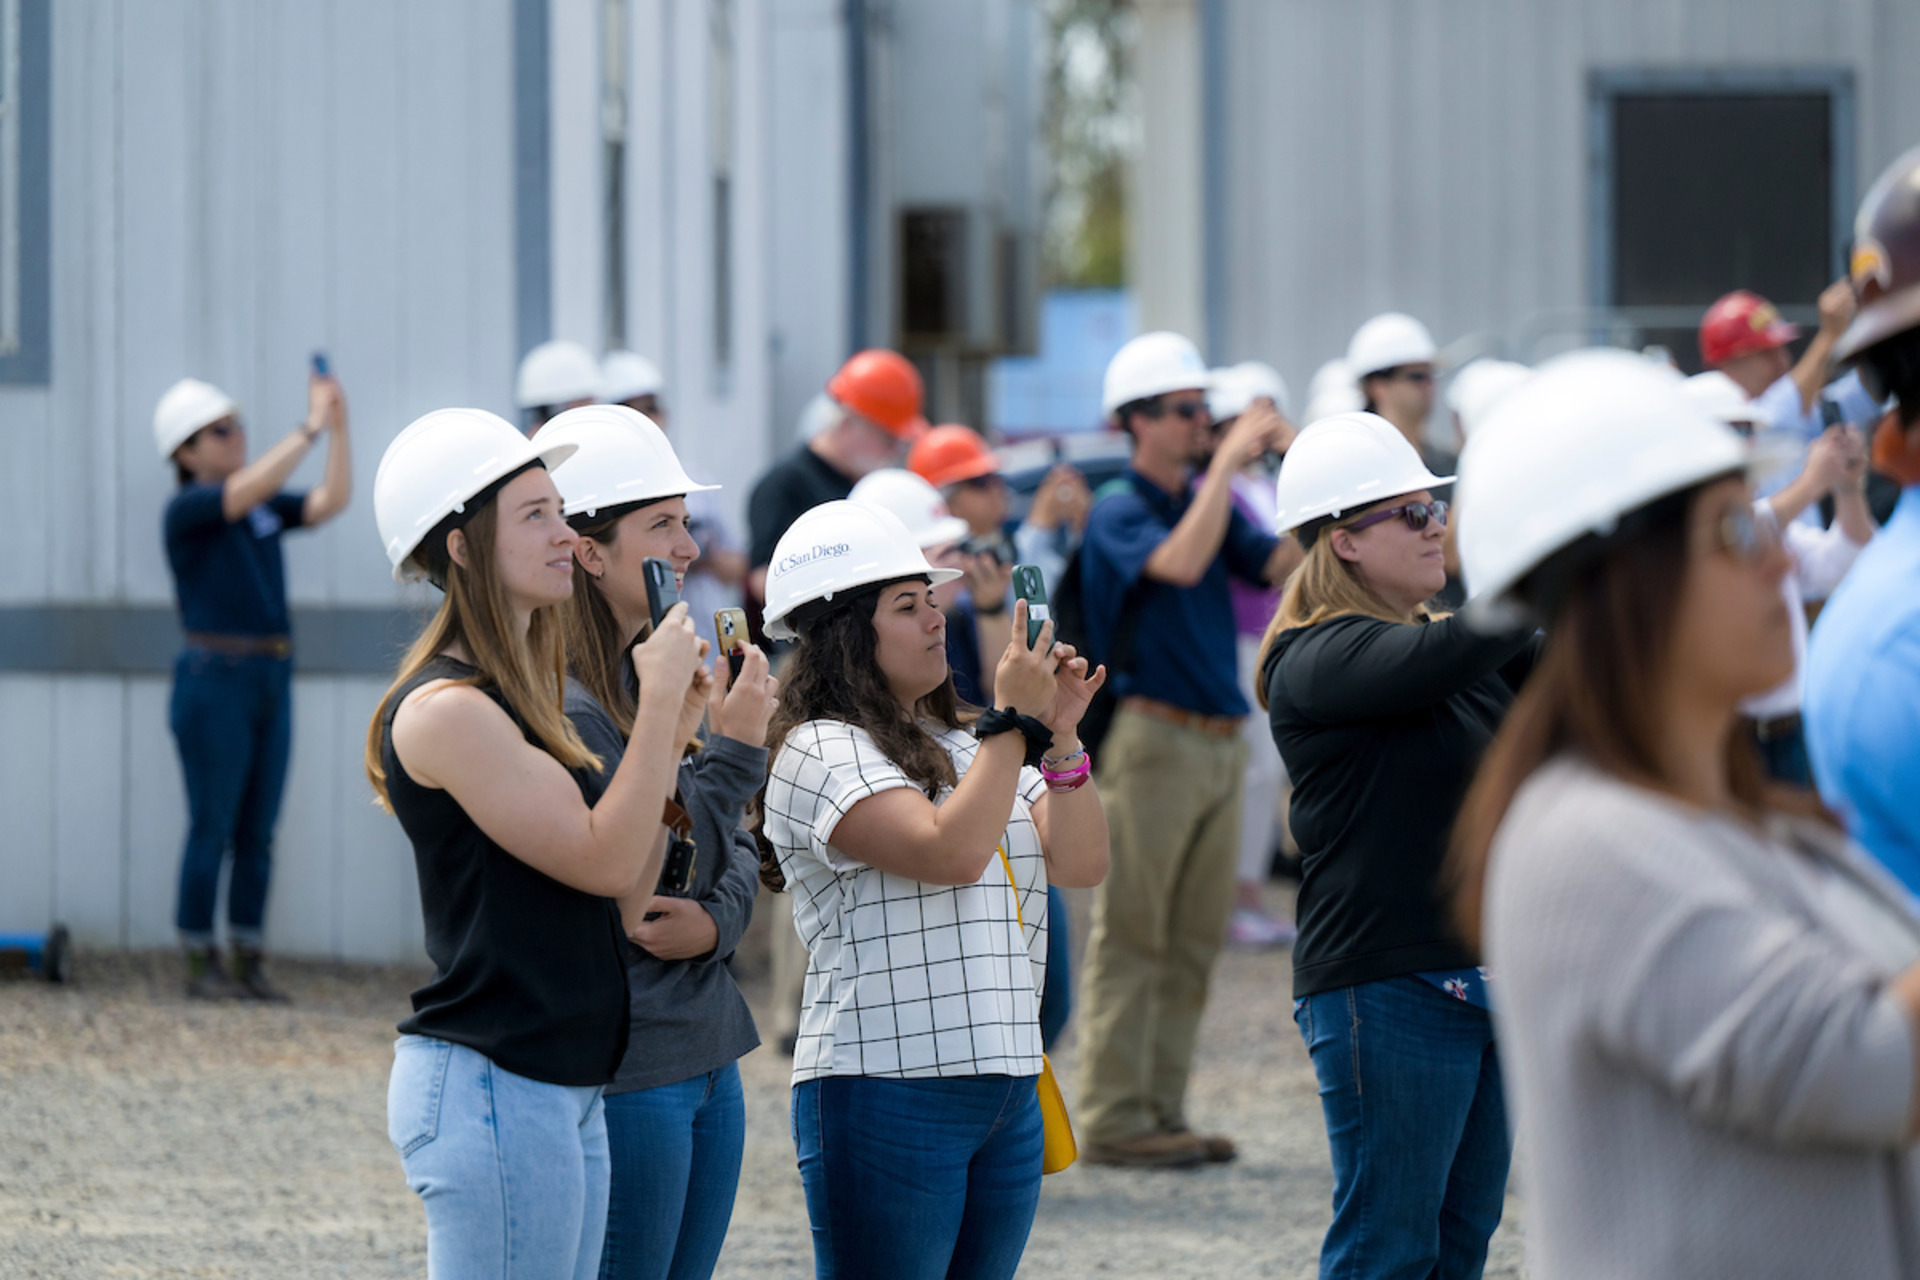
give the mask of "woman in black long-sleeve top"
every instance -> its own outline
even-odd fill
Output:
[[[1480,754],[1492,738],[1532,657],[1530,635],[1480,635],[1457,617],[1436,617],[1425,604],[1444,584],[1445,507],[1429,493],[1450,478],[1432,476],[1397,430],[1374,416],[1354,413],[1316,423],[1290,449],[1279,482],[1282,522],[1308,549],[1269,630],[1260,670],[1272,731],[1295,785],[1290,819],[1302,856],[1294,982],[1295,1014],[1318,1075],[1335,1173],[1334,1219],[1322,1248],[1321,1276],[1434,1275],[1448,1279],[1479,1276],[1503,1203],[1510,1148],[1484,975],[1451,930],[1439,878],[1448,835]]]

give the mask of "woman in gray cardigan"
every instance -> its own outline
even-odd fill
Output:
[[[1674,378],[1622,353],[1582,352],[1548,364],[1471,439],[1460,469],[1461,552],[1476,611],[1495,615],[1521,605],[1548,628],[1548,644],[1470,792],[1454,842],[1461,922],[1482,944],[1493,975],[1495,1012],[1525,1161],[1530,1272],[1537,1277],[1920,1276],[1920,1162],[1915,1161],[1916,1027],[1920,1017],[1920,922],[1911,899],[1846,841],[1812,795],[1770,785],[1735,721],[1737,704],[1791,672],[1790,629],[1777,586],[1789,562],[1769,529],[1754,521],[1743,443],[1686,403]]]

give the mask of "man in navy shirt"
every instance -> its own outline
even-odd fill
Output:
[[[1080,1113],[1085,1155],[1095,1163],[1165,1167],[1233,1159],[1230,1139],[1192,1133],[1184,1112],[1186,1084],[1212,966],[1222,944],[1234,886],[1246,755],[1240,723],[1250,710],[1239,687],[1230,577],[1261,584],[1279,581],[1289,560],[1278,539],[1251,524],[1231,502],[1230,476],[1266,450],[1285,451],[1292,429],[1269,407],[1244,412],[1215,448],[1210,437],[1206,367],[1189,340],[1156,332],[1128,342],[1108,365],[1103,407],[1133,440],[1131,469],[1094,507],[1079,554],[1090,649],[1108,668],[1119,704],[1097,765],[1112,838],[1112,871],[1096,892],[1087,957]],[[1189,489],[1193,467],[1211,454],[1215,462],[1196,492]]]
[[[340,514],[350,498],[351,470],[344,401],[336,380],[317,375],[310,379],[307,421],[257,460],[248,462],[246,433],[236,404],[219,388],[188,378],[168,390],[156,407],[154,426],[159,453],[174,467],[180,485],[166,509],[162,528],[187,644],[176,661],[170,716],[188,793],[189,829],[182,860],[176,922],[187,957],[187,994],[192,998],[284,999],[263,975],[261,951],[273,832],[291,752],[291,639],[279,536],[287,529],[316,526]],[[305,494],[280,490],[323,432],[332,432],[322,484]],[[214,948],[213,922],[220,870],[231,850],[227,929],[236,964],[230,976]]]

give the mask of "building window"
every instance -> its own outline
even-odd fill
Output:
[[[604,207],[603,212],[604,255],[603,328],[606,348],[619,350],[627,345],[625,234],[625,151],[629,114],[629,8],[629,0],[602,0],[602,75],[601,116]]]
[[[0,383],[44,384],[50,381],[49,201],[50,193],[48,97],[50,69],[48,0],[0,0]]]
[[[731,253],[734,152],[734,105],[735,59],[732,0],[708,0],[709,34],[708,103],[708,130],[712,204],[711,237],[712,358],[717,371],[729,368],[734,347],[733,280]]]

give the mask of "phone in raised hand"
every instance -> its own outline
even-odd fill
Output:
[[[674,570],[670,562],[655,558],[648,558],[643,561],[643,571],[652,626],[658,628],[669,611],[679,602],[679,591]]]
[[[1012,586],[1016,597],[1027,602],[1027,646],[1030,650],[1037,645],[1042,626],[1051,619],[1043,575],[1038,566],[1023,564],[1014,566],[1012,573]]]
[[[715,611],[713,618],[719,651],[725,656],[729,673],[728,686],[730,689],[740,676],[746,654],[746,647],[749,642],[747,615],[742,608],[724,608]]]

